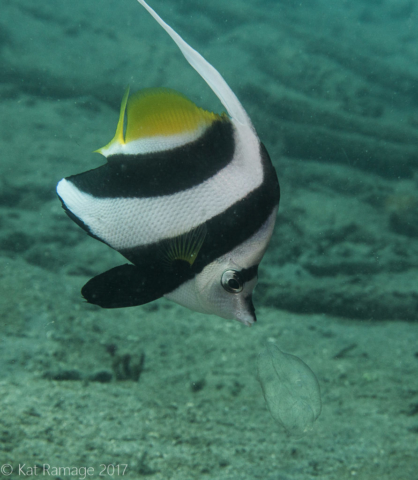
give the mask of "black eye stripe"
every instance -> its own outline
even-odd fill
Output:
[[[243,269],[240,271],[239,272],[241,278],[244,283],[249,281],[256,277],[257,277],[258,271],[258,264],[247,269]]]

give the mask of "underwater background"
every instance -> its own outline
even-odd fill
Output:
[[[275,234],[259,270],[260,279],[254,297],[258,321],[253,327],[196,313],[164,300],[136,308],[106,311],[83,302],[79,290],[89,278],[122,262],[120,255],[91,238],[67,218],[54,191],[60,178],[102,165],[104,158],[93,152],[113,137],[124,88],[169,87],[181,91],[201,107],[220,112],[223,107],[161,28],[135,0],[2,0],[0,21],[1,168],[0,179],[0,461],[3,477],[42,476],[42,465],[63,469],[54,478],[83,478],[81,467],[92,468],[84,478],[215,479],[307,480],[312,479],[418,480],[418,2],[414,0],[233,0],[154,0],[149,4],[223,75],[247,110],[276,167],[281,187],[281,199]],[[257,379],[256,358],[267,341],[304,360],[314,370],[322,390],[322,412],[312,431],[300,439],[289,437],[269,414]]]

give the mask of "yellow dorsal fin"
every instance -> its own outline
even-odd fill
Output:
[[[219,115],[206,111],[198,107],[185,96],[173,90],[164,88],[152,88],[139,91],[129,98],[127,109],[127,125],[125,139],[126,143],[142,138],[158,136],[167,136],[194,131],[199,128],[207,126],[217,119],[222,118]]]
[[[128,100],[130,88],[131,87],[127,86],[124,93],[121,104],[119,118],[115,135],[113,139],[105,146],[95,151],[103,154],[104,151],[109,149],[112,145],[117,144],[125,144],[124,137],[124,120],[126,107]]]
[[[106,145],[96,151],[107,157],[111,154],[123,152],[124,146],[136,140],[161,136],[169,136],[178,134],[195,132],[208,126],[216,120],[223,120],[227,118],[225,114],[221,116],[198,107],[185,96],[173,90],[164,88],[152,88],[142,90],[134,94],[128,99],[129,93],[129,87],[127,87],[122,100],[117,128],[114,138]],[[127,127],[124,135],[124,124],[125,110],[127,110]]]

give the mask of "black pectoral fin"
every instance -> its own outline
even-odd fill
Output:
[[[121,308],[141,305],[160,298],[162,294],[152,283],[146,281],[140,269],[133,265],[125,264],[114,268],[94,277],[85,284],[81,291],[82,295],[89,303],[97,305],[103,308]]]

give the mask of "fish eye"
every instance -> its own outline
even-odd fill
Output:
[[[234,270],[227,270],[222,274],[221,281],[221,285],[227,292],[232,293],[240,293],[243,289],[243,282],[240,273]]]

